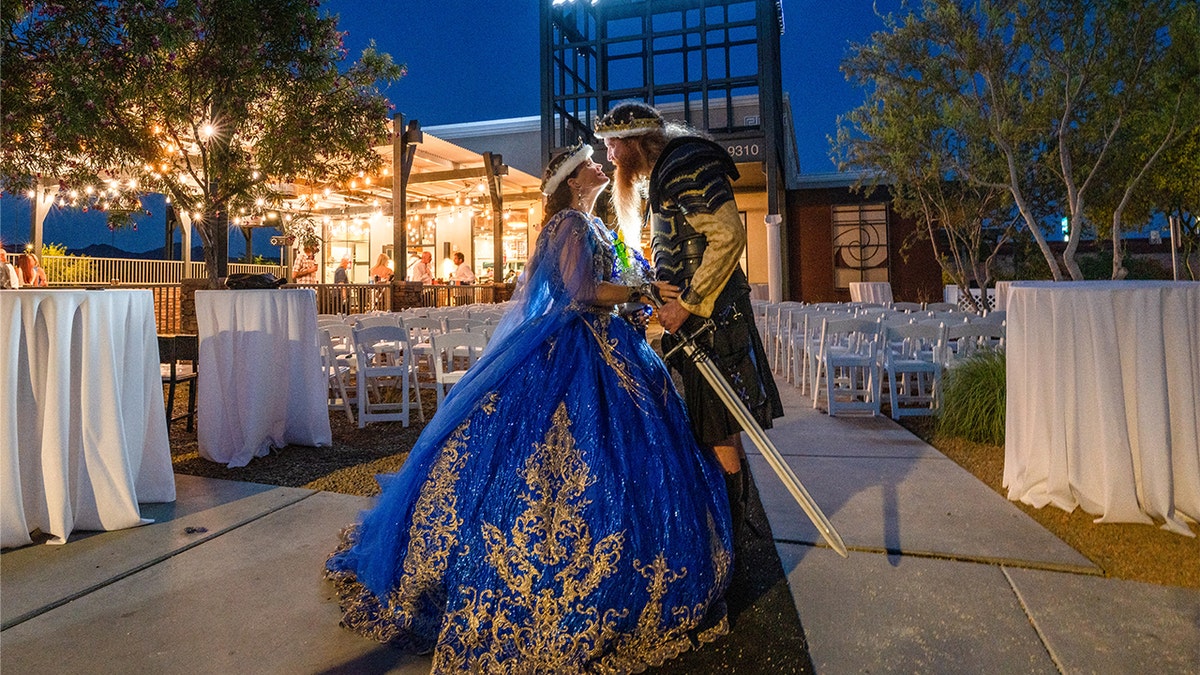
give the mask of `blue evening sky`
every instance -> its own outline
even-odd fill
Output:
[[[419,119],[423,126],[536,115],[540,113],[538,48],[539,0],[463,0],[456,2],[418,2],[414,0],[324,0],[325,9],[340,16],[339,27],[347,33],[346,46],[352,59],[373,39],[399,63],[408,64],[408,75],[385,92],[404,116]],[[783,0],[785,32],[782,38],[782,87],[790,96],[801,166],[804,172],[833,171],[827,137],[836,134],[836,117],[859,104],[863,93],[848,83],[837,68],[851,41],[862,42],[883,25],[874,12],[898,11],[900,0]],[[163,206],[157,201],[147,204],[153,215],[143,219],[137,230],[108,231],[102,214],[52,213],[46,220],[44,240],[81,248],[93,243],[107,243],[135,252],[163,246]],[[29,239],[29,203],[24,197],[5,194],[0,200],[0,238],[8,245]],[[255,240],[255,253],[271,253],[264,241]],[[234,235],[233,253],[241,251],[240,237]]]

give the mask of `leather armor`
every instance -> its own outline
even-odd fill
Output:
[[[696,136],[684,136],[672,140],[664,148],[650,176],[649,193],[651,241],[656,278],[684,288],[699,267],[707,244],[706,237],[694,229],[686,219],[689,214],[714,212],[723,204],[734,199],[731,182],[740,176],[727,152],[714,142]]]

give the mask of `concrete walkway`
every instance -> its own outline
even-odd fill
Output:
[[[827,418],[781,381],[787,415],[769,434],[852,549],[845,561],[827,549],[760,456],[750,458],[818,673],[887,672],[1112,672],[1200,673],[1200,592],[1102,578],[1092,564],[951,461],[886,418]],[[428,659],[407,657],[338,628],[339,613],[320,571],[339,531],[370,503],[364,498],[179,475],[177,503],[143,507],[155,524],[118,532],[76,534],[66,546],[30,546],[0,555],[0,670],[6,673],[428,673]]]

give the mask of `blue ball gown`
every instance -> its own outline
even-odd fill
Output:
[[[453,389],[420,437],[401,471],[380,479],[384,491],[327,561],[326,574],[337,586],[345,627],[416,653],[432,652],[434,672],[630,672],[659,663],[728,631],[723,595],[729,579],[732,554],[728,508],[721,468],[693,439],[684,407],[660,358],[629,323],[591,304],[597,281],[628,277],[616,264],[612,239],[599,220],[572,209],[555,215],[544,228],[513,302],[480,360]]]

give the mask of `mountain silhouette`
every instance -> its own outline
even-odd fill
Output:
[[[67,250],[67,254],[80,255],[99,258],[115,258],[149,260],[164,260],[164,247],[157,247],[141,252],[131,252],[109,244],[99,243],[80,248],[72,248]],[[181,242],[174,242],[170,260],[182,260],[182,246]],[[192,248],[191,259],[196,262],[204,261],[203,247],[198,245]],[[241,260],[242,251],[230,254],[230,262],[237,262]],[[271,262],[277,262],[279,258],[266,256],[266,259]]]

